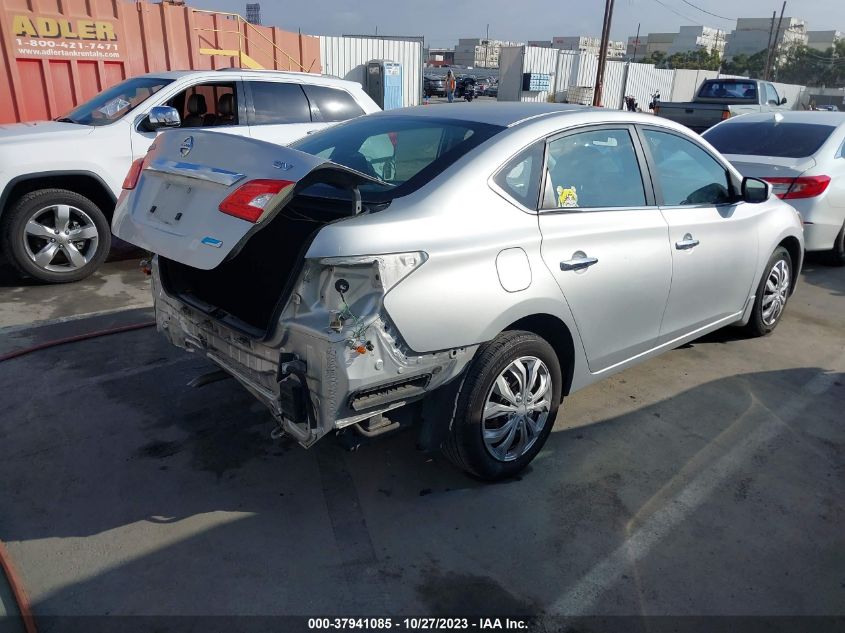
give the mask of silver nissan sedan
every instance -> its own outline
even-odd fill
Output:
[[[742,176],[706,142],[681,126],[652,116],[558,104],[501,103],[410,108],[357,118],[285,147],[211,131],[165,131],[127,176],[112,224],[115,235],[154,253],[152,276],[158,329],[177,346],[206,356],[268,407],[282,432],[307,447],[333,430],[357,443],[415,423],[423,448],[442,449],[454,463],[476,477],[493,480],[515,475],[538,454],[550,433],[562,398],[592,383],[723,326],[742,325],[750,336],[766,335],[777,326],[800,271],[804,246],[801,222],[794,209],[773,195],[770,183]],[[194,381],[203,384],[221,376],[219,371]]]

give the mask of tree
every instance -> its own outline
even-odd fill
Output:
[[[657,67],[661,67],[661,65],[665,63],[666,59],[665,53],[658,51],[656,51],[642,59],[640,63],[651,64],[655,65]]]
[[[768,51],[764,49],[750,56],[743,54],[736,55],[722,64],[722,71],[724,74],[745,76],[752,78],[762,79],[765,72],[766,63],[768,56]]]
[[[841,40],[823,52],[804,46],[795,46],[787,52],[780,65],[775,70],[775,79],[780,82],[800,84],[810,86],[845,87],[845,41]]]

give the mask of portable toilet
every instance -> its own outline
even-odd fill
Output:
[[[367,64],[366,83],[365,88],[370,97],[384,110],[394,109],[403,107],[403,71],[401,63],[387,60],[372,60]]]

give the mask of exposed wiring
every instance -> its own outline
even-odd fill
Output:
[[[711,12],[700,7],[692,3],[687,0],[681,0],[686,4],[704,13],[724,20],[731,21],[736,21],[738,18],[731,18],[727,17]]]
[[[369,323],[365,323],[352,312],[346,300],[343,292],[339,292],[343,305],[343,310],[339,316],[341,320],[353,320],[353,327],[351,332],[349,341],[354,344],[363,337],[370,325]]]
[[[677,11],[670,6],[666,4],[660,0],[653,0],[665,8],[669,10],[679,16],[696,24],[700,26],[704,26],[703,24]]]

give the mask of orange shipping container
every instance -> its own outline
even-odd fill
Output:
[[[128,77],[154,71],[186,69],[211,69],[242,66],[321,72],[319,39],[270,27],[254,26],[231,14],[200,11],[176,2],[151,3],[144,0],[133,2],[118,0],[0,0],[0,123],[50,119],[57,117],[106,88]]]

